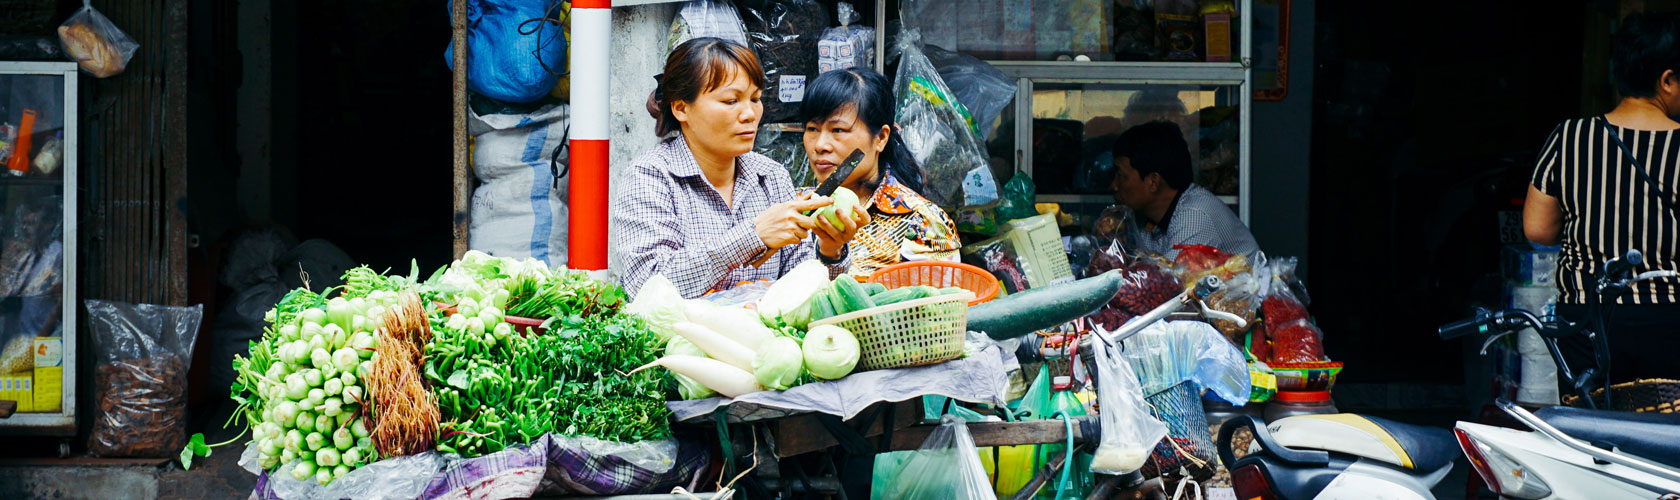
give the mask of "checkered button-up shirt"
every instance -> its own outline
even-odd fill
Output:
[[[1238,216],[1215,195],[1198,185],[1192,184],[1180,193],[1162,221],[1149,227],[1139,243],[1143,250],[1163,255],[1169,258],[1176,258],[1178,251],[1173,245],[1207,245],[1232,254],[1251,255],[1260,250],[1251,232]]]
[[[794,190],[789,174],[780,164],[761,154],[750,152],[737,158],[732,206],[726,205],[721,194],[708,182],[682,135],[663,141],[634,160],[621,180],[623,187],[613,203],[610,232],[614,242],[613,267],[627,292],[634,296],[648,279],[659,273],[671,281],[685,298],[695,298],[709,291],[728,289],[741,282],[777,279],[799,263],[818,257],[815,235],[800,244],[783,247],[758,268],[747,265],[768,249],[755,232],[754,218],[774,204],[793,200]],[[849,258],[828,266],[832,275],[837,275],[849,265]]]

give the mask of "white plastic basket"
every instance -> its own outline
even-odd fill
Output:
[[[967,328],[968,302],[974,298],[973,293],[964,293],[935,296],[857,311],[814,322],[810,326],[833,325],[846,329],[856,337],[860,345],[861,355],[856,371],[862,371],[919,366],[947,361],[962,356]]]

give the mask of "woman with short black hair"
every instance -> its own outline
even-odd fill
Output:
[[[881,73],[862,67],[824,72],[807,86],[805,98],[801,105],[800,117],[805,123],[803,142],[816,180],[825,181],[853,150],[862,150],[866,155],[840,186],[853,191],[871,218],[848,246],[852,263],[849,273],[865,278],[880,268],[908,260],[958,261],[960,246],[955,224],[943,210],[919,194],[923,178],[914,157],[903,143],[894,120],[895,104],[890,81]]]
[[[1612,39],[1612,75],[1621,99],[1617,107],[1604,115],[1566,121],[1555,128],[1540,153],[1524,207],[1523,227],[1527,238],[1539,244],[1563,246],[1557,267],[1558,315],[1577,321],[1584,315],[1586,296],[1593,291],[1591,280],[1606,261],[1636,249],[1644,253],[1644,263],[1636,272],[1680,269],[1680,198],[1680,123],[1674,120],[1680,109],[1680,17],[1670,14],[1631,14]],[[1680,350],[1680,279],[1661,279],[1634,284],[1631,295],[1615,298],[1607,330],[1611,354],[1610,380],[1617,382],[1650,377],[1680,378],[1680,365],[1670,355]],[[1572,369],[1579,372],[1591,360],[1588,343],[1572,341],[1565,350]]]

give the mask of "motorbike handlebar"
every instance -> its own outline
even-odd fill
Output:
[[[1494,317],[1486,310],[1479,309],[1475,316],[1443,325],[1438,328],[1438,334],[1443,341],[1482,332],[1487,324]]]

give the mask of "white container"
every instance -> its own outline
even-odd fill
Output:
[[[1555,405],[1559,404],[1559,394],[1556,387],[1538,389],[1520,388],[1517,392],[1517,401],[1523,403],[1538,405]]]
[[[1518,353],[1525,356],[1535,356],[1533,355],[1545,356],[1549,359],[1549,351],[1543,339],[1535,329],[1525,329],[1517,333],[1517,339]]]
[[[1526,389],[1551,388],[1555,390],[1557,386],[1557,375],[1558,369],[1554,361],[1549,354],[1544,355],[1523,355],[1522,360],[1522,368],[1520,378],[1521,388]]]

